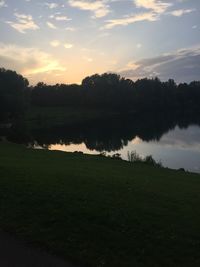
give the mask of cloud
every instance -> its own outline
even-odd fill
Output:
[[[65,43],[64,46],[66,49],[69,49],[73,47],[73,44],[69,43]]]
[[[70,21],[71,19],[66,16],[55,16],[55,18],[54,16],[55,20],[60,21]]]
[[[76,28],[72,27],[66,27],[65,30],[68,31],[72,32],[76,31]]]
[[[58,21],[70,21],[73,19],[66,17],[68,16],[64,16],[60,15],[61,13],[60,12],[56,12],[55,14],[49,16],[50,19],[54,19]]]
[[[101,0],[88,1],[90,0],[69,0],[69,5],[73,7],[78,8],[82,10],[90,11],[94,13],[94,17],[96,18],[100,18],[105,16],[110,12],[109,7],[106,3],[108,2],[104,0],[99,1]]]
[[[147,10],[144,12],[136,13],[131,15],[120,18],[109,20],[106,21],[106,25],[101,29],[112,29],[113,27],[120,26],[124,26],[138,22],[143,21],[155,21],[159,20],[161,14],[162,14],[172,5],[171,3],[163,2],[156,0],[134,0],[133,2],[138,9],[141,8]]]
[[[74,45],[70,43],[66,43],[62,44],[59,40],[54,40],[50,42],[50,45],[53,47],[63,46],[64,48],[69,49],[73,47]]]
[[[180,9],[178,10],[174,10],[168,14],[172,14],[171,15],[179,17],[185,14],[187,14],[195,11],[195,9]]]
[[[149,9],[156,13],[160,14],[165,12],[171,5],[172,7],[172,4],[170,3],[160,1],[156,0],[135,0],[134,2],[136,6],[136,7],[141,8]]]
[[[4,0],[0,0],[0,8],[3,7],[7,7],[7,5],[5,1]]]
[[[200,69],[200,46],[198,47],[190,48],[186,49],[182,49],[177,51],[166,54],[161,55],[153,58],[148,58],[144,59],[134,62],[129,62],[125,68],[125,69],[118,71],[121,75],[135,80],[135,79],[147,77],[152,77],[159,76],[160,79],[166,80],[172,78],[179,82],[183,82],[183,81],[187,82],[199,79]]]
[[[44,5],[51,9],[57,8],[58,6],[58,4],[56,3],[44,3]]]
[[[136,46],[139,50],[142,46],[142,44],[141,43],[137,43]]]
[[[125,26],[134,23],[142,21],[156,21],[158,18],[157,14],[150,12],[146,12],[148,13],[143,13],[135,14],[131,16],[126,17],[118,19],[107,20],[106,22],[106,26],[105,24],[102,29],[112,29],[113,27],[120,26]]]
[[[39,29],[39,27],[34,21],[31,15],[28,15],[16,13],[14,14],[16,18],[16,22],[10,21],[5,22],[10,25],[11,25],[11,27],[15,29],[21,33],[25,34],[27,30],[35,30]]]
[[[50,22],[46,22],[47,26],[52,29],[57,29],[57,28],[54,24]]]
[[[51,46],[56,47],[60,46],[60,41],[56,40],[54,40],[50,42],[50,44]]]
[[[0,57],[1,65],[6,68],[10,69],[14,69],[19,72],[28,77],[32,78],[35,76],[33,75],[42,74],[56,72],[58,73],[66,70],[57,60],[47,53],[40,50],[36,48],[29,48],[17,46],[18,45],[0,43]]]
[[[84,58],[82,59],[90,63],[93,62],[93,58],[85,56],[81,57]]]

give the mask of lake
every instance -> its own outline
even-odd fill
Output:
[[[32,130],[27,133],[22,127],[18,127],[12,130],[8,137],[12,142],[25,143],[35,148],[43,148],[51,150],[58,150],[70,152],[80,151],[84,153],[93,154],[105,153],[107,155],[111,155],[119,153],[124,160],[128,160],[128,152],[135,151],[141,156],[144,157],[151,154],[157,162],[161,162],[163,166],[175,169],[183,168],[186,170],[200,173],[200,120],[198,116],[190,115],[181,116],[172,114],[163,115],[155,114],[153,115],[130,118],[124,117],[112,119],[95,121],[81,125],[77,125],[53,127],[50,129],[41,128]]]
[[[148,155],[152,155],[155,160],[159,162],[160,161],[162,162],[163,166],[175,169],[183,168],[187,170],[200,173],[200,127],[192,125],[185,129],[181,129],[177,126],[172,130],[162,136],[162,138],[158,141],[144,141],[137,136],[132,140],[127,143],[123,148],[110,152],[104,150],[107,155],[112,155],[115,153],[119,153],[123,159],[127,160],[128,152],[132,151],[136,151],[140,156],[144,157]],[[49,150],[59,150],[69,152],[80,151],[84,153],[91,154],[99,154],[98,150],[88,148],[86,143],[83,142],[79,144],[75,144],[71,143],[66,145],[64,144],[53,144],[49,146]]]

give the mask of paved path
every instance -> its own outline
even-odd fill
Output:
[[[0,231],[0,267],[76,267],[69,264],[64,261],[57,258],[45,252],[42,252],[29,247],[22,242],[16,239],[10,235],[6,233]]]

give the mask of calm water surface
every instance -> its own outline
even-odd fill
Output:
[[[27,129],[19,125],[12,129],[7,138],[9,141],[26,144],[36,148],[43,148],[51,150],[60,150],[68,152],[80,151],[89,154],[98,154],[103,152],[107,155],[112,155],[118,152],[125,161],[127,157],[128,152],[135,151],[141,156],[144,157],[151,154],[157,162],[161,161],[164,167],[176,169],[184,168],[186,170],[200,173],[200,116],[192,114],[187,115],[165,114],[147,115],[146,116],[125,117],[90,122],[79,125],[54,127],[46,129],[41,127],[34,130]]]
[[[123,159],[127,160],[128,151],[136,151],[139,155],[143,156],[152,155],[155,160],[162,162],[163,166],[176,169],[183,168],[190,171],[196,172],[200,172],[200,126],[191,125],[186,129],[182,129],[177,126],[173,129],[166,133],[159,140],[143,141],[140,137],[136,136],[132,140],[127,142],[121,149],[117,149],[113,151],[103,150],[101,148],[101,152],[104,151],[108,155],[112,155],[115,153],[119,153]],[[88,148],[87,143],[82,142],[79,144],[70,143],[68,144],[51,144],[49,147],[50,150],[59,150],[69,152],[80,151],[84,153],[91,154],[99,154],[100,151],[97,149],[92,149]]]

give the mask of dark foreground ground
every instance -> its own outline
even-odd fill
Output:
[[[58,259],[58,258],[47,253],[46,252],[31,248],[31,247],[23,242],[18,240],[11,235],[0,231],[0,266],[3,267],[76,267],[72,265],[68,263],[67,263],[63,260]]]
[[[155,267],[159,266],[166,267],[189,267],[200,266],[200,175],[153,167],[143,164],[137,164],[96,156],[88,156],[75,153],[69,153],[27,149],[23,146],[6,143],[0,143],[0,228],[5,232],[11,233],[18,239],[31,243],[31,246],[41,249],[82,266],[104,267]]]

